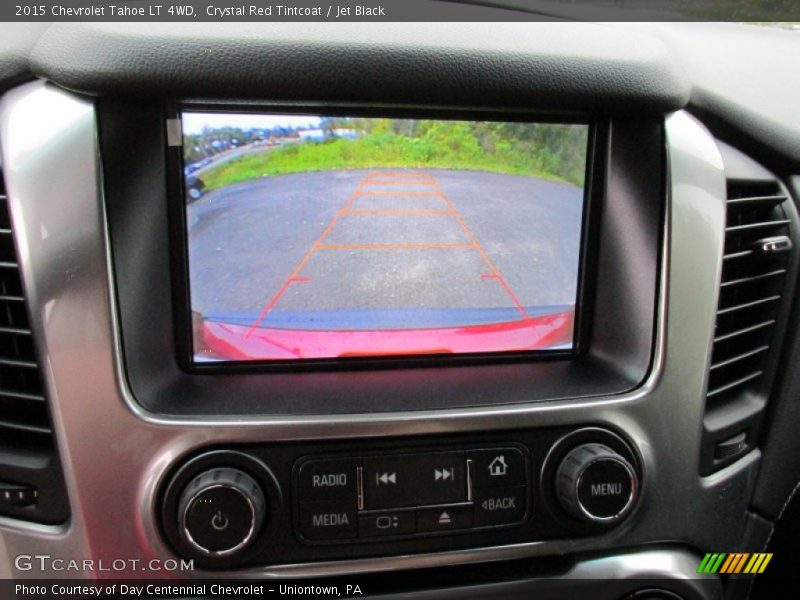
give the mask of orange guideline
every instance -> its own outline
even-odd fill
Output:
[[[495,266],[486,252],[450,200],[431,174],[371,172],[360,182],[275,294],[269,301],[247,332],[245,340],[257,329],[292,284],[309,282],[310,278],[298,276],[318,250],[429,250],[452,249],[473,249],[477,251],[490,271],[481,278],[497,280],[525,321],[530,321],[531,317]],[[323,244],[343,216],[348,214],[367,215],[450,215],[455,219],[470,243],[406,243],[384,244]],[[415,197],[430,196],[442,198],[447,210],[355,210],[351,208],[358,196],[383,195]],[[366,186],[374,187],[382,185],[404,185],[429,186],[433,188],[433,192],[406,192],[365,190]]]

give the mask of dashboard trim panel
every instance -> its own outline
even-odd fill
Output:
[[[0,556],[39,552],[108,560],[124,548],[130,557],[174,558],[158,532],[156,502],[163,477],[182,457],[210,445],[256,441],[325,440],[561,426],[590,422],[626,431],[641,454],[649,480],[635,512],[623,525],[605,534],[587,539],[538,542],[426,555],[381,557],[361,561],[300,565],[276,565],[233,572],[238,577],[295,577],[423,567],[618,548],[670,539],[694,545],[735,543],[739,536],[729,525],[746,507],[745,491],[751,488],[760,454],[756,451],[705,481],[684,464],[698,457],[707,365],[712,337],[723,242],[725,182],[720,155],[708,131],[684,111],[666,118],[671,185],[661,276],[654,365],[645,384],[633,392],[612,396],[494,407],[376,414],[322,415],[304,417],[202,418],[153,415],[137,404],[126,384],[104,205],[93,102],[38,81],[10,90],[0,102],[0,132],[9,196],[20,232],[21,266],[29,293],[33,328],[46,362],[43,366],[73,514],[70,524],[61,528],[45,528],[0,518]],[[11,562],[0,563],[0,577],[45,577],[52,573],[7,573]],[[732,495],[723,507],[717,502],[721,489]],[[142,577],[134,569],[113,576]],[[186,576],[203,577],[214,574],[197,570]],[[56,129],[45,126],[54,119],[61,123]],[[673,428],[663,427],[667,414]]]

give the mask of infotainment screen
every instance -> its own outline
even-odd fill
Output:
[[[573,349],[583,227],[588,126],[584,124],[256,113],[182,112],[185,219],[194,361],[294,361],[337,358],[568,351]]]

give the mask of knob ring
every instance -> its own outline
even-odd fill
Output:
[[[219,483],[207,487],[201,488],[192,495],[188,501],[181,516],[181,529],[180,533],[184,537],[185,541],[198,551],[207,556],[216,557],[223,557],[238,552],[250,544],[254,538],[256,533],[256,508],[252,500],[238,488],[225,483]],[[188,524],[189,512],[198,496],[209,491],[216,489],[225,489],[234,491],[242,497],[246,502],[250,510],[251,516],[249,529],[244,539],[236,545],[227,549],[216,551],[208,550],[197,542],[192,536]]]
[[[597,523],[608,524],[616,522],[622,519],[634,507],[638,494],[638,482],[637,477],[632,467],[628,462],[621,458],[613,456],[606,456],[596,458],[587,463],[581,470],[580,474],[577,478],[574,485],[575,499],[575,503],[583,515],[589,520]],[[629,478],[631,491],[625,505],[616,514],[603,517],[595,515],[587,510],[581,501],[579,492],[583,478],[587,470],[593,465],[602,461],[611,461],[623,467]]]
[[[542,504],[560,525],[577,535],[598,534],[622,523],[635,513],[647,484],[647,478],[642,458],[637,449],[621,432],[596,426],[587,426],[563,434],[554,441],[543,460],[539,475]],[[629,464],[636,479],[636,493],[630,505],[616,522],[590,520],[576,504],[575,500],[570,500],[571,509],[563,500],[565,496],[558,491],[558,472],[565,458],[577,447],[586,444],[600,444],[606,446]],[[575,497],[574,483],[580,473],[580,469],[562,489],[570,499]]]

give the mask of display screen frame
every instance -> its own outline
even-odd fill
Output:
[[[181,122],[183,112],[233,114],[390,118],[531,123],[544,123],[587,126],[587,140],[579,253],[572,347],[565,349],[519,350],[449,354],[445,353],[264,360],[229,360],[195,361],[189,267],[189,242],[185,194],[184,155],[182,142],[178,145],[165,134],[173,302],[177,362],[183,371],[199,374],[283,372],[349,369],[372,369],[432,367],[571,359],[586,352],[590,341],[592,299],[596,283],[593,266],[597,256],[592,250],[597,246],[600,210],[605,182],[609,128],[606,121],[579,115],[559,115],[514,111],[384,107],[356,105],[227,104],[177,103],[166,107],[166,119]]]

